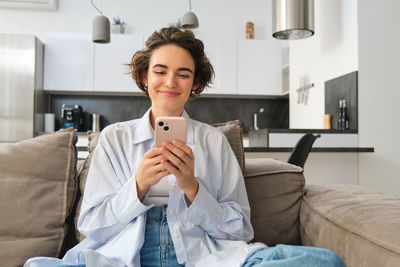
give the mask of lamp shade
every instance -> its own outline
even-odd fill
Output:
[[[312,36],[314,33],[314,0],[273,0],[273,37],[279,39],[292,40],[306,38]]]
[[[109,43],[110,41],[110,22],[108,18],[102,15],[101,15],[94,17],[93,23],[93,27],[92,36],[93,42],[100,43]]]
[[[199,25],[197,17],[193,12],[189,11],[184,14],[181,20],[181,28],[190,29],[197,28]]]

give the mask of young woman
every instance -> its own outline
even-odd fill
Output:
[[[204,52],[203,44],[189,31],[182,31],[173,26],[154,33],[146,42],[146,48],[134,54],[130,66],[132,75],[139,87],[150,97],[152,105],[142,118],[108,126],[101,133],[91,163],[77,227],[87,238],[67,253],[63,260],[44,258],[35,258],[28,261],[25,266],[53,266],[64,264],[82,264],[88,266],[265,266],[290,266],[346,266],[335,253],[323,249],[280,245],[269,249],[262,243],[247,244],[253,237],[253,230],[250,221],[250,209],[241,170],[225,136],[213,127],[190,119],[184,110],[184,104],[191,98],[198,96],[213,78],[213,69]],[[155,119],[161,116],[184,116],[188,122],[186,144],[178,141],[165,142],[161,148],[154,147]]]

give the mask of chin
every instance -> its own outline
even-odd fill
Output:
[[[169,102],[167,103],[162,103],[161,105],[157,105],[164,110],[167,110],[172,112],[178,110],[182,110],[183,112],[184,107],[185,106],[177,103]]]

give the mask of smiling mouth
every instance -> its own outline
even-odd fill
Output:
[[[159,91],[160,93],[168,97],[175,97],[180,95],[180,93],[168,91]]]

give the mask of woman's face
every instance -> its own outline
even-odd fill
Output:
[[[148,93],[152,102],[152,111],[156,113],[159,116],[179,116],[183,113],[184,106],[190,95],[192,89],[196,89],[193,85],[195,66],[194,60],[188,51],[176,45],[171,44],[167,45],[164,45],[154,50],[150,58],[149,67],[148,71],[143,80],[148,86]]]

